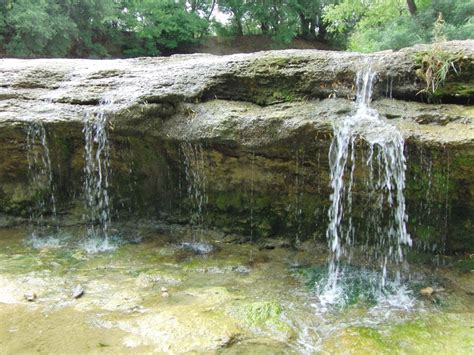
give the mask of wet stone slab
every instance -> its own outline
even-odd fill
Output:
[[[358,351],[389,352],[401,349],[412,354],[445,349],[458,353],[467,352],[473,340],[471,319],[474,308],[472,262],[468,259],[446,259],[436,269],[420,256],[414,257],[420,262],[412,264],[412,281],[408,295],[411,307],[399,303],[405,299],[386,298],[394,302],[373,302],[353,284],[349,289],[353,301],[342,307],[322,309],[314,292],[321,271],[325,269],[326,247],[309,241],[295,248],[274,241],[272,248],[256,243],[235,243],[236,238],[225,238],[221,234],[203,231],[198,240],[181,229],[164,234],[151,226],[138,229],[120,228],[113,248],[107,252],[89,253],[84,242],[84,231],[79,228],[64,229],[59,233],[39,233],[32,239],[30,229],[0,229],[0,348],[8,354],[28,351],[92,353],[196,352],[245,353],[256,351],[263,353],[290,353]],[[370,275],[370,268],[355,256],[352,268],[360,275]],[[434,289],[433,295],[422,296],[418,290],[428,286]],[[77,299],[73,294],[79,284],[84,293]],[[23,296],[29,292],[37,296],[29,302]],[[200,248],[191,248],[192,243],[199,243]],[[361,278],[361,284],[371,281]]]

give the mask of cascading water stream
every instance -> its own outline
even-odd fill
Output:
[[[202,146],[199,144],[195,144],[186,142],[181,144],[181,149],[184,155],[185,175],[187,182],[187,190],[189,199],[191,203],[191,225],[199,230],[204,222],[204,210],[208,200],[206,192],[206,186],[207,184],[205,171],[204,154]],[[194,240],[196,236],[196,230],[193,233]]]
[[[107,127],[108,122],[106,110],[113,102],[104,99],[100,103],[99,111],[94,115],[86,114],[85,118],[83,131],[85,140],[85,169],[84,188],[85,206],[89,222],[88,231],[88,239],[86,242],[86,249],[93,252],[109,250],[116,248],[111,242],[109,233],[111,222],[110,200],[109,195],[110,161],[110,148]]]
[[[30,219],[44,223],[45,214],[50,213],[53,221],[56,220],[57,211],[56,210],[56,204],[55,187],[53,183],[53,178],[52,167],[49,148],[47,140],[46,130],[44,126],[41,122],[32,122],[27,127],[27,149],[28,173],[31,185],[35,192],[38,196],[37,200],[37,204],[30,214]]]
[[[357,89],[356,112],[334,125],[334,136],[329,153],[331,187],[333,191],[329,211],[329,224],[326,232],[330,251],[327,283],[320,291],[321,303],[338,303],[344,299],[344,291],[340,284],[344,276],[344,268],[341,262],[344,258],[351,258],[353,248],[357,242],[364,241],[367,246],[366,251],[371,259],[377,261],[381,268],[381,275],[377,285],[378,291],[383,292],[389,280],[387,268],[389,264],[400,265],[403,260],[403,245],[411,245],[411,239],[406,228],[407,219],[404,194],[406,161],[404,155],[404,140],[399,131],[379,116],[378,112],[369,106],[371,100],[373,83],[377,74],[369,68],[357,73]],[[369,154],[365,164],[368,169],[364,188],[368,190],[368,199],[362,209],[359,219],[364,221],[365,228],[360,227],[361,223],[355,223],[353,213],[356,191],[356,144],[359,140],[368,145]],[[394,282],[399,282],[400,275],[397,269]],[[363,169],[363,165],[357,168]]]

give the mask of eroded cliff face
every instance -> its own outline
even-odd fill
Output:
[[[0,60],[0,212],[2,225],[26,221],[39,207],[38,200],[45,200],[45,185],[31,183],[31,164],[28,160],[27,130],[35,121],[44,126],[51,160],[52,178],[57,199],[58,223],[83,223],[84,141],[84,117],[106,110],[111,151],[111,193],[114,219],[159,219],[174,223],[200,223],[223,231],[258,238],[283,234],[291,239],[325,238],[330,200],[328,152],[335,122],[354,112],[354,80],[357,70],[369,64],[379,73],[372,104],[384,119],[402,132],[406,142],[407,172],[406,192],[410,231],[417,245],[443,249],[447,251],[474,250],[474,109],[468,104],[474,102],[473,84],[474,40],[445,43],[443,50],[462,54],[460,75],[449,77],[444,90],[438,98],[449,104],[426,104],[418,93],[427,85],[416,75],[419,68],[416,55],[430,48],[425,46],[368,55],[352,53],[313,51],[277,51],[219,57],[206,55],[174,56],[170,58],[142,58],[130,60]],[[354,223],[365,224],[361,212],[370,201],[363,187],[367,177],[362,168],[355,171]],[[369,152],[361,139],[357,147],[361,166]],[[46,220],[52,208],[44,202],[41,206]],[[200,202],[201,216],[195,216]],[[196,201],[196,193],[204,198]]]

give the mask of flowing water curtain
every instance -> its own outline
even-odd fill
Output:
[[[191,205],[190,212],[190,219],[191,225],[199,228],[205,223],[205,209],[208,202],[206,170],[204,151],[202,145],[198,143],[185,142],[181,144],[181,150],[184,156],[184,161],[185,175],[187,183],[187,194]]]
[[[294,160],[294,180],[288,185],[290,202],[287,208],[288,215],[288,222],[294,230],[295,242],[298,246],[303,235],[303,206],[305,179],[305,153],[303,148],[299,147],[293,152]]]
[[[30,187],[35,195],[35,206],[31,207],[30,212],[30,218],[31,222],[43,223],[46,214],[50,214],[53,222],[56,220],[56,203],[55,186],[53,180],[53,174],[49,148],[47,138],[46,130],[42,122],[31,122],[26,126],[27,142],[28,175],[30,183]]]
[[[110,166],[110,146],[107,127],[108,123],[106,111],[111,102],[106,100],[101,100],[98,112],[92,115],[88,113],[85,115],[83,132],[85,141],[84,195],[86,212],[89,222],[88,235],[108,237],[111,221],[111,216],[109,192]]]
[[[370,108],[373,84],[376,77],[376,73],[369,68],[357,73],[357,92],[356,111],[341,122],[334,125],[334,135],[329,154],[331,186],[332,190],[327,237],[330,250],[328,279],[323,291],[326,301],[330,302],[340,300],[342,290],[339,286],[340,279],[344,277],[344,270],[340,261],[347,259],[349,263],[356,244],[365,244],[365,253],[382,268],[378,288],[383,291],[389,279],[388,266],[395,265],[394,281],[398,283],[400,276],[398,267],[404,260],[404,245],[411,245],[411,239],[406,228],[407,219],[405,198],[404,194],[406,162],[404,154],[404,139],[396,128],[384,121],[374,109]],[[360,161],[363,155],[357,153],[359,144],[367,147],[369,153],[365,161]],[[356,180],[356,169],[363,169],[364,181]],[[368,198],[363,199],[357,191],[365,188]]]

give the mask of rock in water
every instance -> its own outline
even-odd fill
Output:
[[[29,302],[34,302],[36,300],[37,296],[34,292],[30,291],[24,293],[24,298]]]
[[[77,299],[83,296],[84,292],[84,288],[80,285],[77,285],[72,291],[72,297],[76,299]]]

